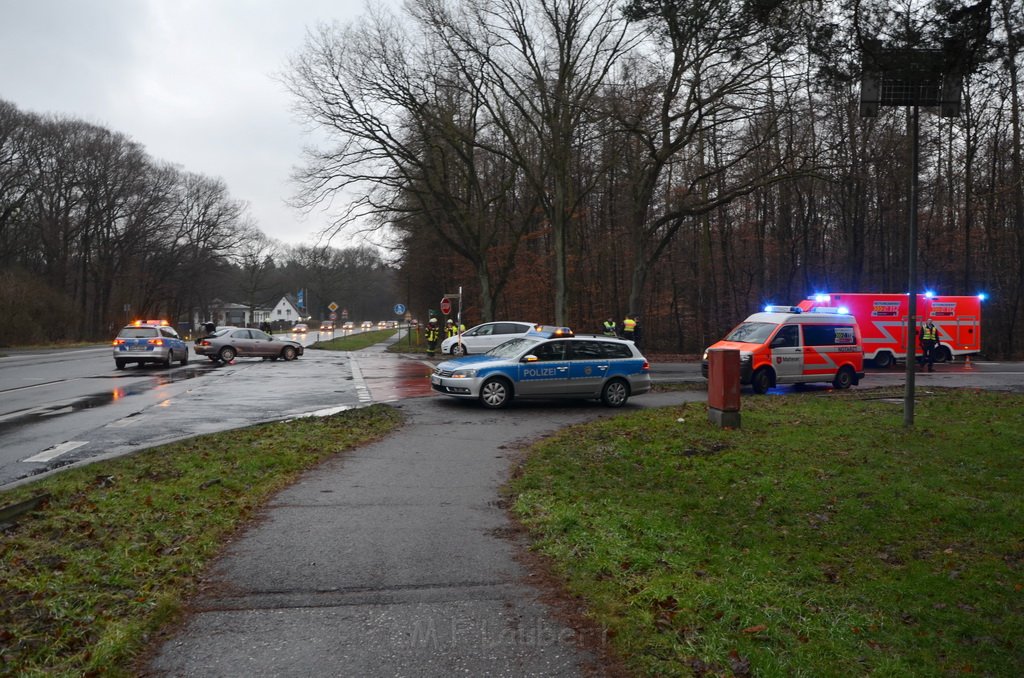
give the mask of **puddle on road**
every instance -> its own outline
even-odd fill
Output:
[[[186,368],[158,375],[146,375],[138,373],[131,373],[112,375],[114,379],[145,376],[150,379],[122,387],[116,386],[108,391],[84,396],[75,400],[13,413],[0,417],[0,434],[38,421],[85,410],[97,408],[112,404],[133,396],[148,392],[169,384],[201,376],[210,370],[194,368]]]
[[[403,361],[390,367],[388,376],[368,376],[364,371],[364,379],[370,391],[374,401],[385,401],[403,398],[428,396],[432,393],[430,378],[433,369],[420,363],[408,362]]]

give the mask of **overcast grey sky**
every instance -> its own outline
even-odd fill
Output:
[[[59,114],[108,127],[141,143],[154,158],[178,164],[186,170],[225,180],[232,197],[249,203],[250,212],[265,234],[291,244],[311,243],[328,221],[323,213],[303,215],[284,204],[294,191],[288,180],[293,167],[301,163],[301,147],[308,141],[292,111],[292,99],[275,77],[302,48],[307,30],[320,22],[349,22],[365,12],[364,0],[0,0],[0,97],[24,111]],[[374,0],[396,6],[398,0]]]

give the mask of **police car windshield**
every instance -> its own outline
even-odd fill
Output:
[[[519,337],[505,342],[488,351],[486,355],[503,358],[513,358],[517,356],[525,350],[545,340],[541,338]]]
[[[725,339],[727,341],[761,344],[765,342],[778,325],[776,323],[754,322],[744,322],[733,330]]]

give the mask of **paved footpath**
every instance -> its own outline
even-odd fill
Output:
[[[406,425],[384,440],[330,460],[275,497],[249,529],[228,546],[207,577],[185,625],[157,650],[147,669],[150,675],[197,676],[569,676],[601,674],[594,657],[581,648],[574,631],[564,626],[541,601],[514,553],[524,545],[515,542],[499,493],[522,444],[573,423],[618,413],[595,403],[517,403],[498,413],[472,403],[437,397],[403,399],[398,405],[409,418]],[[630,401],[626,409],[704,399],[704,393],[647,394]]]

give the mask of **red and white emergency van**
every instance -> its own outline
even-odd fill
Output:
[[[873,360],[875,365],[884,368],[906,359],[907,349],[906,336],[909,298],[906,294],[854,293],[830,293],[813,295],[799,304],[800,308],[810,311],[820,307],[836,307],[855,317],[862,331],[865,359]],[[946,362],[954,357],[978,354],[981,349],[981,304],[983,296],[957,296],[918,294],[916,302],[918,325],[915,329],[916,356],[922,355],[919,332],[921,326],[930,318],[938,329],[939,341],[934,357],[937,362]]]
[[[863,349],[859,327],[854,316],[838,313],[836,309],[817,308],[816,312],[803,312],[799,307],[767,306],[764,312],[752,314],[721,340],[708,349],[734,349],[740,352],[740,384],[751,385],[756,393],[763,393],[777,384],[794,383],[831,382],[837,389],[844,389],[857,384],[863,376]],[[706,351],[702,363],[702,375],[708,378],[708,355]]]

